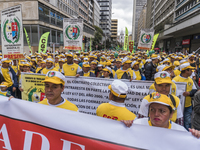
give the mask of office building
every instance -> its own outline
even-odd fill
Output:
[[[112,7],[112,0],[97,0],[99,4],[101,9],[100,12],[100,26],[103,31],[104,34],[108,37],[112,36],[111,35],[111,23]]]
[[[38,50],[38,46],[39,40],[42,34],[46,32],[50,32],[49,38],[48,41],[48,50],[52,52],[52,47],[54,42],[56,46],[56,50],[63,51],[63,18],[81,18],[84,20],[83,31],[83,35],[89,37],[94,37],[94,33],[95,31],[93,27],[92,28],[93,22],[93,14],[90,14],[93,7],[91,3],[91,1],[81,0],[64,0],[66,1],[60,0],[33,0],[29,1],[23,0],[7,0],[6,2],[1,0],[0,5],[0,11],[6,8],[16,5],[21,4],[22,6],[23,25],[27,32],[29,37],[33,52],[37,51]],[[29,52],[29,49],[27,43],[26,38],[24,38],[24,51]],[[1,42],[0,40],[0,44],[1,46]]]
[[[110,20],[112,21],[111,26],[111,38],[114,42],[115,41],[117,40],[118,26],[118,21],[119,20],[115,19]]]

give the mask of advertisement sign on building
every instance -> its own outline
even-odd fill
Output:
[[[64,49],[67,50],[81,50],[82,46],[83,29],[83,20],[81,19],[74,19],[64,18],[63,21],[63,27],[64,43]]]
[[[23,36],[23,31],[22,16],[22,12],[21,5],[17,5],[17,6],[10,7],[6,9],[2,10],[1,15],[1,26],[2,24],[1,31],[2,49],[3,56],[4,58],[15,59],[24,59],[23,50],[24,43],[22,42],[24,41]]]
[[[150,29],[142,29],[141,32],[138,44],[138,49],[150,50],[152,45],[154,34],[154,30]]]
[[[190,43],[190,39],[187,39],[182,41],[182,45],[189,45]]]

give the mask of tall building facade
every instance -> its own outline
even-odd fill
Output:
[[[140,18],[140,14],[143,9],[143,6],[146,5],[147,1],[148,0],[136,0],[136,7],[135,22],[135,40],[134,38],[135,43],[139,42],[137,41],[138,31],[138,22]]]
[[[101,9],[100,12],[101,12],[100,17],[101,17],[100,22],[100,26],[106,36],[111,36],[111,24],[112,8],[112,0],[97,0],[99,4]]]
[[[92,9],[92,5],[90,1],[82,0],[64,0],[66,1],[60,0],[33,0],[29,1],[25,0],[7,0],[6,2],[1,0],[0,5],[0,11],[6,8],[16,5],[21,4],[22,6],[23,25],[27,32],[29,37],[32,48],[33,51],[37,51],[38,49],[39,40],[42,34],[46,32],[50,32],[49,38],[48,41],[48,50],[51,51],[52,49],[53,44],[51,43],[56,43],[56,50],[62,51],[63,49],[63,18],[82,18],[84,21],[83,32],[84,30],[83,35],[87,37],[94,37],[94,35],[95,29],[92,27],[93,23],[93,14],[90,14]],[[27,53],[29,50],[27,43],[26,38],[24,38],[24,49]],[[0,40],[0,44],[1,46],[1,42]]]
[[[138,24],[137,37],[137,41],[139,41],[141,30],[141,29],[145,29],[146,27],[146,14],[147,16],[146,11],[147,9],[145,8],[147,8],[145,4],[143,7],[143,9],[140,14],[140,19],[139,17]]]
[[[190,52],[195,51],[199,46],[200,48],[200,19],[199,21],[200,15],[200,1],[198,0],[156,0],[154,4],[154,0],[148,0],[147,5],[147,28],[152,28],[153,26],[153,20],[155,20],[154,23],[154,27],[155,33],[160,33],[156,46],[166,51],[167,52],[177,52],[181,51],[184,52],[186,51],[190,53]],[[154,9],[155,11],[155,17],[154,14]]]
[[[96,1],[98,0],[94,0],[94,4],[93,9],[94,7],[93,19],[94,23],[92,23],[96,26],[100,27],[100,7],[98,2]]]
[[[111,22],[112,20],[111,25],[111,39],[115,41],[117,40],[118,26],[118,19],[112,19]]]

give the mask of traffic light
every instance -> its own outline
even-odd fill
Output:
[[[84,43],[85,42],[85,38],[83,36],[82,42]]]

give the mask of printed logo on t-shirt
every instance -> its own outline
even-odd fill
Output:
[[[193,83],[189,82],[188,85],[191,86],[192,84]]]
[[[74,71],[74,68],[71,68],[72,71]]]
[[[118,120],[118,117],[112,116],[113,117],[108,116],[105,114],[104,113],[103,117],[106,118],[114,120]]]
[[[172,88],[172,92],[175,92],[175,88]]]

